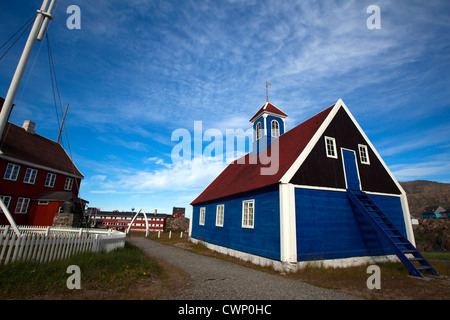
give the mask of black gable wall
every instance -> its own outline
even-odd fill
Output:
[[[340,108],[336,115],[303,164],[293,177],[290,182],[294,184],[322,187],[340,188],[345,189],[345,181],[341,151],[341,148],[351,149],[356,152],[357,161],[362,187],[364,191],[368,191],[395,194],[400,194],[400,191],[359,131],[343,108]],[[327,157],[324,137],[326,136],[335,138],[336,142],[338,157],[337,159]],[[361,164],[359,157],[358,144],[362,144],[368,146],[370,165]]]

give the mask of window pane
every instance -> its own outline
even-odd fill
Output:
[[[35,183],[37,175],[37,170],[29,168],[27,168],[24,179],[23,183],[33,184]]]
[[[15,181],[17,180],[20,168],[20,167],[21,166],[10,163],[9,162],[5,170],[4,179],[9,180]]]
[[[334,138],[326,137],[325,136],[326,150],[327,157],[337,158],[336,147],[335,140]]]
[[[272,120],[271,125],[272,138],[273,137],[279,137],[280,133],[279,129],[279,125],[278,121],[274,120]]]
[[[22,214],[27,213],[29,203],[30,199],[28,198],[23,198],[19,197],[16,205],[15,212],[16,213],[20,213]]]

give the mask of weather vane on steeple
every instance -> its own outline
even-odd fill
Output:
[[[270,101],[268,99],[268,86],[272,84],[266,81],[266,102]]]

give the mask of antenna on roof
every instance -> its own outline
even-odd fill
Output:
[[[266,102],[270,101],[268,99],[268,86],[272,84],[266,81]]]

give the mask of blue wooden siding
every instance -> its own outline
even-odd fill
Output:
[[[312,260],[333,259],[359,256],[393,254],[386,243],[382,242],[378,236],[364,219],[355,215],[345,192],[302,189],[303,188],[295,188],[296,207],[297,247],[297,257],[298,261]],[[370,195],[371,197],[404,235],[406,234],[400,198],[393,196],[386,196]]]
[[[280,260],[280,234],[279,193],[278,186],[274,186],[257,191],[250,192],[240,196],[230,197],[213,202],[194,206],[192,219],[192,238],[204,241],[213,244],[256,255],[276,260]],[[254,229],[242,228],[242,202],[246,200],[251,200],[255,200]],[[216,227],[216,209],[219,204],[224,204],[224,216],[223,227]],[[199,225],[199,212],[201,207],[206,207],[205,222],[203,226]]]

